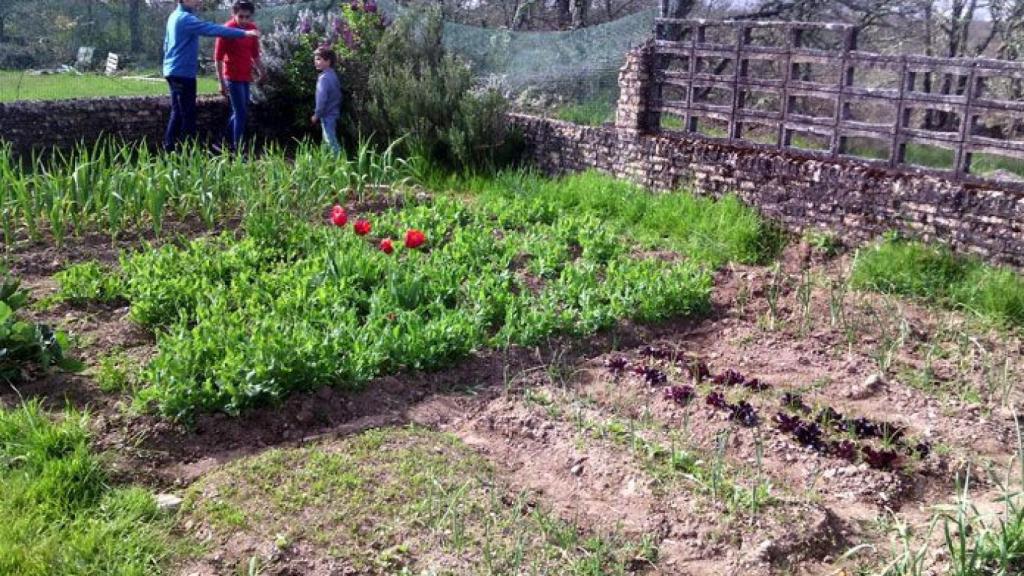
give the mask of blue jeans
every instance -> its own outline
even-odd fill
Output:
[[[228,80],[226,83],[228,89],[231,108],[232,112],[228,122],[228,132],[230,136],[231,148],[236,149],[243,138],[247,120],[247,114],[250,97],[250,82],[238,82]]]
[[[174,76],[167,76],[166,80],[170,88],[171,104],[171,112],[169,122],[166,130],[163,144],[166,151],[172,152],[183,138],[194,138],[196,134],[196,78],[190,78]]]
[[[337,117],[331,117],[329,118],[320,118],[323,133],[324,141],[335,153],[341,153],[341,147],[337,137],[336,131]]]

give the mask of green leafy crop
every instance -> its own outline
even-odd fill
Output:
[[[17,312],[27,304],[28,294],[20,288],[20,283],[8,274],[7,270],[0,266],[0,382],[7,384],[18,382],[30,367],[46,368],[52,365],[66,365],[70,366],[71,362],[64,357],[64,352],[68,347],[68,339],[64,334],[53,330],[47,326],[26,321],[19,318]]]
[[[354,386],[375,376],[407,369],[437,369],[484,348],[534,344],[553,334],[585,336],[613,326],[618,320],[656,321],[675,315],[698,313],[708,307],[711,282],[708,272],[695,262],[636,258],[620,236],[594,216],[565,214],[559,219],[527,218],[512,228],[500,228],[503,206],[441,198],[382,213],[373,220],[373,237],[279,213],[256,215],[245,221],[246,234],[240,240],[230,235],[135,253],[123,258],[124,293],[131,303],[133,319],[157,331],[159,352],[143,372],[140,399],[172,417],[186,417],[196,410],[223,410],[231,412],[284,397],[288,393],[327,385]],[[398,246],[391,256],[378,249],[378,238],[400,238],[409,227],[424,231],[427,245],[415,250]]]

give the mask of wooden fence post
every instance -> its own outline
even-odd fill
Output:
[[[954,171],[958,180],[970,172],[972,154],[967,150],[974,129],[973,104],[977,89],[978,80],[976,73],[977,67],[974,63],[969,71],[961,117],[959,140],[956,151]]]
[[[736,42],[734,58],[734,71],[732,87],[732,101],[728,131],[728,140],[734,141],[740,138],[742,129],[741,123],[738,121],[738,117],[745,104],[743,95],[740,89],[740,77],[746,75],[746,63],[744,59],[744,45],[750,41],[750,27],[742,24],[736,27]]]
[[[901,56],[899,82],[899,91],[896,106],[895,124],[892,133],[889,162],[890,167],[896,167],[902,165],[905,160],[905,146],[902,135],[903,129],[909,122],[910,111],[906,109],[905,104],[906,93],[913,90],[916,78],[914,73],[909,70],[906,56]]]
[[[834,101],[834,119],[832,140],[830,144],[830,152],[833,158],[837,157],[844,149],[845,143],[845,138],[842,133],[842,123],[850,118],[849,107],[845,97],[848,88],[854,85],[855,69],[850,60],[850,52],[856,49],[857,35],[856,28],[851,27],[844,32],[842,51],[840,58],[840,67],[836,93]]]

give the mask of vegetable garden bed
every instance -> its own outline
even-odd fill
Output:
[[[24,282],[5,321],[47,330],[29,333],[35,360],[19,359],[18,382],[0,391],[1,472],[28,495],[58,484],[93,494],[45,535],[51,540],[86,522],[95,528],[70,557],[46,556],[26,538],[34,527],[12,532],[18,574],[45,574],[76,560],[90,568],[112,560],[95,545],[124,546],[126,563],[152,572],[411,573],[504,574],[535,570],[570,574],[783,573],[918,574],[964,566],[963,574],[1008,574],[1021,567],[1019,473],[1020,346],[1013,272],[944,261],[953,256],[895,244],[838,255],[833,243],[811,236],[783,251],[778,232],[731,196],[714,202],[680,193],[656,195],[593,173],[552,180],[522,170],[474,178],[446,178],[418,163],[363,149],[341,161],[308,146],[287,157],[273,151],[246,161],[190,150],[175,156],[99,146],[82,154],[22,167],[0,157],[0,215],[10,273]],[[182,511],[167,515],[129,483],[188,497]],[[30,467],[20,448],[33,429],[43,449]],[[129,519],[146,524],[136,540],[112,541]],[[905,282],[917,265],[934,272],[925,288]],[[55,472],[66,463],[90,468],[87,479]],[[53,520],[48,500],[36,500],[36,519]],[[917,301],[857,290],[856,286],[913,295]],[[0,512],[18,509],[23,500],[0,503]],[[90,415],[56,411],[67,403]]]

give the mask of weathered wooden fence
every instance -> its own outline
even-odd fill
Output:
[[[856,29],[848,25],[815,23],[681,20],[663,17],[657,18],[646,125],[649,132],[680,132],[693,136],[771,148],[795,149],[829,158],[851,158],[894,168],[906,166],[921,167],[907,148],[934,149],[948,157],[948,165],[925,167],[957,180],[983,179],[972,171],[972,161],[985,154],[1024,167],[1024,139],[1014,139],[1014,130],[992,129],[991,125],[1018,127],[1024,118],[1024,103],[1018,96],[1024,77],[1024,63],[985,59],[963,59],[883,54],[858,51]]]

